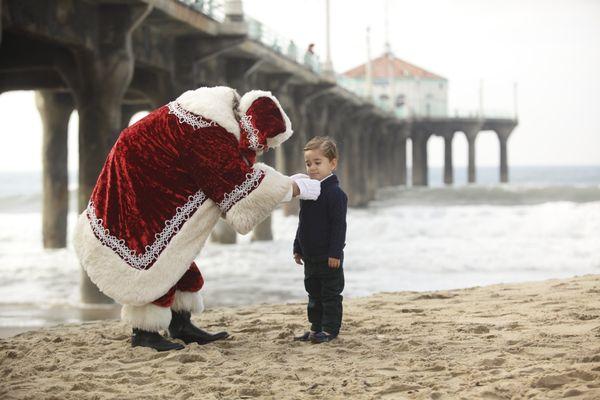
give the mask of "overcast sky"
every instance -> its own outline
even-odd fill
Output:
[[[447,78],[449,82],[449,112],[477,110],[479,101],[479,81],[483,80],[483,101],[486,112],[513,113],[513,83],[518,82],[518,105],[519,125],[509,141],[509,165],[600,165],[600,1],[592,0],[389,0],[390,38],[392,49],[396,56]],[[366,27],[371,26],[372,55],[377,57],[384,49],[385,0],[331,0],[331,25],[332,57],[335,71],[342,72],[366,61]],[[0,130],[6,146],[0,147],[0,170],[41,170],[41,126],[31,92],[13,92],[0,95]],[[325,0],[244,0],[245,11],[303,47],[309,42],[316,42],[316,50],[325,58]],[[477,166],[498,166],[498,141],[492,133],[483,132],[477,140]],[[438,166],[443,164],[443,141],[438,137],[429,141],[430,165]],[[466,165],[466,140],[459,134],[454,142],[454,165]],[[70,129],[70,169],[76,169],[76,118],[74,114]]]

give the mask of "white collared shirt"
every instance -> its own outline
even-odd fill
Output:
[[[331,174],[319,181],[321,182],[325,181],[327,179],[332,176],[333,176],[333,173],[331,173]]]

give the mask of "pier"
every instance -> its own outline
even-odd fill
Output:
[[[507,143],[518,122],[516,118],[456,117],[398,116],[339,85],[334,75],[296,50],[290,42],[278,37],[258,21],[244,15],[242,1],[129,0],[120,2],[96,0],[79,1],[61,0],[0,0],[0,93],[16,90],[35,90],[37,106],[43,121],[43,177],[44,185],[43,228],[44,246],[53,248],[66,246],[67,190],[67,128],[70,115],[75,109],[79,116],[79,177],[78,210],[84,210],[106,157],[121,130],[127,126],[135,113],[154,109],[177,97],[182,92],[202,86],[226,85],[237,89],[240,94],[255,88],[272,91],[291,118],[294,134],[268,162],[289,175],[304,170],[303,145],[314,135],[329,135],[338,142],[340,153],[339,175],[352,206],[366,206],[381,187],[407,185],[428,186],[428,139],[434,135],[444,138],[444,184],[453,184],[452,142],[456,134],[464,134],[468,143],[468,181],[476,183],[476,139],[480,133],[490,131],[498,136],[500,156],[499,182],[509,180]],[[84,275],[83,302],[105,302],[103,295],[91,289]],[[263,225],[255,231],[255,240],[270,238],[270,228]],[[407,145],[410,141],[412,151],[411,177],[407,176]],[[286,214],[297,212],[297,201],[285,207]]]

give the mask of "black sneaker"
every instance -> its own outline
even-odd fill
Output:
[[[333,340],[338,336],[336,335],[332,335],[325,332],[319,332],[314,334],[310,337],[310,341],[315,344],[318,344],[332,341]]]
[[[315,333],[310,331],[306,331],[303,335],[299,336],[295,336],[293,340],[296,341],[309,341],[311,338]]]

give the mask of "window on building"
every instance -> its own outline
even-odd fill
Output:
[[[395,106],[397,107],[401,107],[405,105],[405,95],[403,94],[401,94],[396,97]]]

